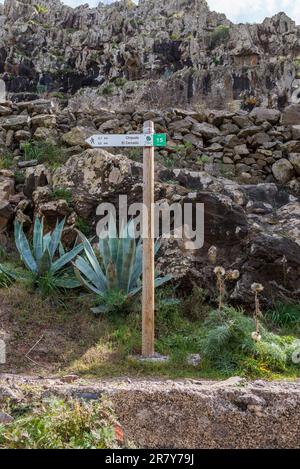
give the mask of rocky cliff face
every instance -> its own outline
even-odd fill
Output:
[[[128,0],[91,9],[86,5],[73,9],[56,0],[6,0],[0,7],[0,71],[10,94],[29,93],[35,94],[47,92],[74,93],[82,88],[90,88],[105,102],[109,96],[111,104],[117,106],[123,100],[130,100],[154,107],[163,107],[175,102],[187,105],[205,103],[213,108],[222,107],[226,104],[249,106],[260,104],[282,107],[289,102],[296,103],[300,101],[300,27],[283,13],[267,19],[261,24],[234,25],[223,15],[210,11],[205,0],[141,0],[138,6]]]

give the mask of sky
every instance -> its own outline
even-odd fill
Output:
[[[265,17],[274,15],[280,11],[284,11],[300,25],[300,0],[207,0],[211,9],[225,14],[232,22],[262,22]],[[77,6],[81,4],[88,3],[92,6],[97,6],[100,0],[62,0],[67,4],[71,6]],[[111,0],[101,0],[105,3],[111,3]]]

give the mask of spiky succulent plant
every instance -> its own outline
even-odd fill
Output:
[[[17,221],[15,223],[15,242],[22,261],[37,283],[42,279],[48,279],[48,282],[53,282],[54,287],[70,288],[74,288],[80,285],[78,281],[71,275],[67,275],[66,268],[83,249],[83,244],[76,245],[69,253],[65,251],[61,241],[65,220],[57,223],[55,229],[50,233],[44,234],[44,222],[37,217],[35,220],[33,236],[32,249],[23,229],[23,224]],[[0,270],[15,280],[18,276],[13,272],[7,270],[4,266],[0,266]]]
[[[95,252],[87,238],[82,233],[78,233],[82,241],[84,250],[84,256],[78,256],[74,263],[75,273],[80,282],[90,291],[103,298],[108,292],[118,291],[122,293],[126,299],[128,299],[139,293],[142,288],[141,276],[142,274],[142,244],[140,239],[137,243],[133,233],[133,222],[131,221],[123,228],[118,236],[115,220],[111,218],[108,225],[108,236],[104,237],[100,232],[98,248],[101,259],[100,263]],[[155,287],[162,285],[171,279],[172,275],[155,278]],[[96,314],[107,311],[105,304],[91,309]],[[155,253],[157,253],[159,246],[158,242],[155,243]]]

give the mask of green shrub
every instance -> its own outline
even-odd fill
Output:
[[[116,86],[121,87],[125,85],[127,81],[125,77],[119,77],[117,78],[116,78],[114,83],[115,83]]]
[[[255,328],[254,320],[244,314],[242,310],[238,310],[231,307],[225,307],[220,311],[211,311],[204,325],[205,334],[200,339],[200,345],[203,358],[209,362],[219,370],[241,370],[246,360],[256,360],[259,365],[267,370],[274,372],[279,371],[285,371],[288,366],[292,365],[291,358],[292,354],[300,345],[300,341],[291,337],[282,337],[269,332],[263,327],[260,328],[261,341],[257,342],[253,341],[251,335]]]
[[[192,287],[192,291],[184,299],[182,303],[183,312],[188,318],[194,321],[207,319],[206,318],[210,310],[210,306],[207,302],[207,292],[201,288],[194,284]]]
[[[53,144],[49,142],[27,141],[21,145],[21,149],[23,150],[25,159],[26,161],[31,160],[38,160],[39,163],[47,163],[51,166],[63,162],[62,155],[61,151],[58,146]]]
[[[220,25],[209,35],[209,46],[212,50],[213,49],[217,46],[228,41],[230,36],[230,26]]]
[[[126,154],[128,157],[129,158],[134,161],[141,162],[142,160],[142,153],[140,148],[131,148],[127,150]]]
[[[72,194],[70,190],[66,188],[55,188],[52,193],[52,197],[54,200],[63,199],[69,204],[71,204],[72,200]]]
[[[20,184],[24,184],[25,182],[25,178],[26,180],[24,172],[18,170],[14,172],[14,177],[16,185]]]
[[[300,70],[300,58],[295,58],[293,63],[294,63],[296,69],[299,70]]]
[[[187,366],[186,361],[188,354],[195,354],[199,352],[199,335],[201,332],[202,323],[189,321],[183,316],[182,312],[184,301],[178,299],[175,295],[174,289],[164,287],[157,295],[155,318],[156,322],[156,335],[157,339],[156,344],[157,350],[164,355],[169,355],[174,366],[181,364],[181,366]]]
[[[204,165],[210,162],[211,160],[209,156],[205,155],[202,155],[197,158],[196,163],[201,166],[204,167]]]
[[[53,97],[58,99],[62,101],[67,99],[68,97],[67,95],[61,92],[54,92],[50,95]]]
[[[0,156],[0,169],[10,169],[13,165],[13,154],[8,152]]]
[[[56,399],[52,399],[35,406],[32,410],[16,418],[12,423],[0,426],[0,448],[5,449],[94,449],[117,448],[121,446],[123,439],[123,433],[113,415],[109,404],[104,402],[91,402],[87,403],[82,400],[71,400],[67,401]]]
[[[10,286],[12,284],[13,280],[9,274],[5,273],[5,272],[0,270],[0,288],[6,288]]]
[[[212,60],[215,66],[216,64],[216,66],[220,65],[220,59],[216,57],[213,57]]]
[[[91,229],[90,222],[82,217],[78,217],[76,223],[75,222],[75,227],[82,233],[86,236],[89,236]]]
[[[281,328],[284,327],[300,327],[300,304],[286,304],[278,303],[274,308],[267,311],[264,316],[267,322],[269,322],[274,325]]]
[[[94,304],[94,308],[92,308],[92,311],[97,313],[100,308],[102,312],[106,312],[114,316],[126,315],[133,311],[135,307],[134,302],[129,298],[127,294],[122,291],[118,289],[109,289],[101,295],[97,295]]]
[[[105,95],[111,95],[113,93],[114,89],[114,85],[113,84],[109,84],[105,86],[102,89],[102,94]]]
[[[40,4],[34,4],[33,6],[35,10],[38,14],[46,14],[50,11],[47,8]]]

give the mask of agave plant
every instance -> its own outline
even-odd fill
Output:
[[[34,226],[32,249],[23,229],[23,224],[17,221],[15,223],[15,240],[16,246],[22,260],[26,267],[33,276],[35,282],[39,283],[40,279],[47,279],[52,282],[55,287],[70,288],[78,287],[80,284],[73,276],[67,275],[66,266],[84,249],[82,244],[75,246],[71,251],[67,252],[64,250],[61,239],[65,221],[57,222],[56,226],[52,233],[44,234],[44,222],[37,217]],[[7,270],[4,266],[0,266],[0,270],[14,279],[19,278],[16,273]]]
[[[82,233],[78,233],[82,241],[84,250],[84,256],[78,256],[74,264],[75,273],[79,281],[90,291],[103,298],[110,292],[121,292],[127,300],[128,299],[139,293],[142,288],[141,276],[142,274],[142,244],[140,239],[137,243],[133,235],[133,223],[132,221],[125,225],[118,237],[115,220],[111,218],[109,222],[107,238],[100,233],[98,248],[101,258],[100,262],[89,241]],[[161,285],[172,279],[171,275],[155,278],[155,288]],[[93,313],[97,314],[108,311],[107,305],[101,305],[92,309]],[[160,244],[156,241],[155,248],[155,253],[157,253]]]

